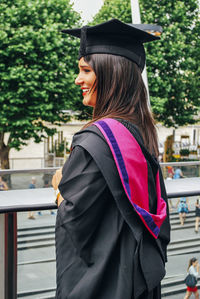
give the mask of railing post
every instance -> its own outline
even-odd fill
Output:
[[[5,299],[5,214],[0,214],[0,298]]]
[[[6,213],[5,216],[5,299],[16,299],[17,297],[17,213]]]

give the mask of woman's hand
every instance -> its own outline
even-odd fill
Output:
[[[58,186],[61,180],[62,176],[62,168],[61,168],[57,170],[52,179],[52,185],[55,190],[59,189],[58,188]],[[58,207],[64,199],[61,195],[59,195],[58,200]]]
[[[59,189],[58,188],[58,186],[61,180],[62,176],[62,168],[60,168],[60,170],[59,168],[53,176],[52,181],[52,185],[55,190]]]

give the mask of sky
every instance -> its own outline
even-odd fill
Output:
[[[71,0],[71,2],[74,2],[74,9],[80,13],[82,18],[85,24],[86,23],[92,20],[92,18],[98,11],[101,7],[103,3],[103,0]]]
[[[71,0],[71,2],[74,2],[74,9],[80,13],[85,24],[89,21],[91,21],[93,16],[96,14],[101,7],[103,3],[103,0]],[[135,23],[139,23],[138,18],[138,16]],[[199,2],[199,8],[200,6],[200,0],[198,0]],[[138,1],[133,1],[130,3],[134,2],[135,3]]]

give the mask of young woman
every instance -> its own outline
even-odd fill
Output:
[[[199,265],[198,260],[194,257],[191,259],[190,259],[187,271],[189,275],[190,274],[193,275],[197,278],[198,276],[199,269]],[[185,295],[184,299],[189,299],[193,292],[195,296],[195,299],[199,299],[199,295],[198,291],[197,286],[193,287],[188,287],[187,285],[186,297]]]
[[[148,107],[147,94],[141,75],[145,62],[145,55],[143,42],[151,41],[157,38],[135,26],[125,24],[117,20],[112,20],[96,26],[78,29],[63,31],[81,38],[81,42],[79,62],[79,74],[74,82],[82,89],[83,99],[83,104],[93,106],[93,118],[83,129],[74,136],[72,144],[72,151],[62,170],[57,171],[52,180],[53,187],[58,190],[58,209],[56,227],[57,290],[56,299],[112,299],[134,299],[138,298],[155,299],[161,298],[160,283],[165,274],[166,248],[169,241],[169,223],[167,213],[166,194],[160,169],[157,160],[158,154],[157,137],[153,119]]]

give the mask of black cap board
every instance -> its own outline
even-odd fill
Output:
[[[77,37],[81,39],[81,43],[79,53],[79,59],[87,55],[92,54],[99,53],[104,53],[116,55],[125,57],[132,61],[136,63],[143,72],[145,64],[145,52],[144,48],[143,43],[149,42],[160,39],[159,35],[160,35],[162,31],[162,27],[157,25],[137,24],[127,24],[120,21],[116,19],[113,19],[106,22],[93,26],[85,26],[81,28],[70,29],[66,29],[62,30],[63,33],[67,33],[73,36]]]

